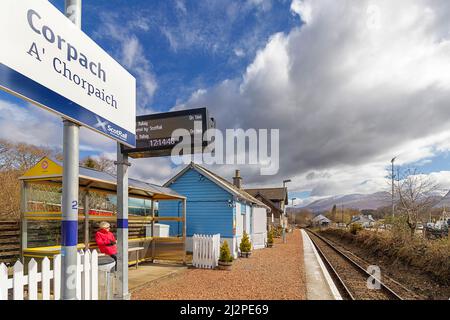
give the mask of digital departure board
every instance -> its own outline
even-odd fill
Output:
[[[207,143],[202,141],[200,150],[194,150],[194,137],[203,137],[203,133],[208,129],[216,126],[213,118],[209,118],[207,108],[198,108],[164,113],[140,116],[136,117],[136,148],[122,147],[122,152],[127,153],[130,157],[137,158],[163,156],[169,156],[174,146],[182,141],[172,138],[172,133],[177,129],[185,129],[190,133],[191,139],[191,153],[201,152]]]

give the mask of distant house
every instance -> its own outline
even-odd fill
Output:
[[[366,228],[370,228],[374,226],[375,220],[370,214],[368,215],[360,214],[362,215],[354,216],[353,216],[351,221],[350,224],[359,224],[363,227]]]
[[[280,217],[284,214],[285,207],[288,202],[288,197],[287,188],[280,187],[282,188],[271,188],[245,189],[245,191],[265,204],[271,208],[271,210],[268,214],[268,225],[280,225]]]
[[[313,226],[325,227],[329,225],[331,222],[332,221],[321,214],[320,214],[318,215],[312,219],[312,222]]]
[[[186,247],[188,251],[192,251],[192,235],[197,234],[206,234],[210,235],[220,233],[221,241],[227,240],[234,256],[237,257],[239,245],[244,231],[249,234],[254,249],[264,248],[267,241],[267,233],[266,210],[271,211],[269,207],[243,190],[241,186],[241,178],[238,169],[232,183],[203,167],[192,162],[167,182],[164,186],[169,186],[180,194],[187,197],[186,220],[187,236]],[[175,212],[179,212],[180,208],[174,203],[165,201],[159,204],[159,216],[170,216]],[[173,221],[170,230],[171,234],[177,231],[177,224]]]

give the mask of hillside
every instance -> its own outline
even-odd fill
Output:
[[[314,212],[320,212],[324,211],[329,210],[335,205],[339,208],[343,207],[347,209],[356,209],[360,210],[367,209],[371,209],[375,210],[381,207],[389,206],[391,203],[391,195],[387,192],[378,192],[371,194],[354,194],[339,196],[328,197],[323,199],[317,200],[302,208],[308,209]]]

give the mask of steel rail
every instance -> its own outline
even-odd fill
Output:
[[[393,283],[400,288],[409,294],[409,295],[414,296],[421,300],[426,299],[425,297],[420,295],[420,294],[414,292],[401,283],[389,276],[385,274],[384,273],[383,277],[386,281],[386,278],[388,281]],[[330,239],[326,238],[329,242],[336,246],[341,248],[342,250],[341,251],[349,255],[354,257],[356,259],[367,265],[371,265],[371,263],[370,263],[364,259],[358,256],[341,245]],[[404,295],[397,294],[400,296],[404,299],[406,299]]]
[[[319,235],[315,232],[309,229],[305,230],[315,236],[321,240],[332,249],[340,256],[343,258],[359,272],[364,275],[369,277],[373,277],[373,275],[369,273],[366,269],[352,259],[347,255],[340,250],[335,247],[329,240]],[[399,295],[392,289],[381,281],[381,279],[377,279],[382,289],[387,296],[389,296],[395,300],[403,300],[403,298]],[[350,296],[354,298],[352,294],[349,291],[348,287],[344,283],[342,279],[337,272],[332,266],[328,259],[325,257],[325,260],[331,268],[338,278],[340,283],[344,284],[343,288],[344,287],[347,292],[345,292],[346,294],[350,293]],[[316,247],[323,257],[325,256],[320,248],[316,242],[310,237]]]
[[[321,249],[314,241],[311,237],[309,237],[311,240],[314,246],[325,263],[327,267],[328,270],[331,271],[331,277],[333,277],[335,281],[335,285],[337,281],[338,288],[339,287],[340,287],[342,292],[340,292],[344,297],[345,295],[347,299],[352,300],[356,300],[354,296],[343,280],[339,275],[337,271],[333,266]]]

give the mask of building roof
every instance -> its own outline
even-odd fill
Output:
[[[324,221],[329,223],[330,222],[332,221],[321,214],[320,214],[318,215],[311,220],[314,222],[322,222]]]
[[[60,182],[62,180],[63,166],[61,162],[53,160],[47,157],[44,157],[34,166],[27,171],[20,179],[25,181],[29,180],[50,181]],[[117,178],[115,175],[89,168],[79,166],[79,183],[80,187],[89,187],[89,188],[115,192],[116,190]],[[150,197],[156,200],[185,199],[186,198],[169,188],[149,183],[135,179],[129,178],[128,182],[129,186],[129,194],[146,197]]]
[[[271,208],[242,189],[237,188],[236,186],[222,177],[207,169],[192,162],[164,184],[165,188],[169,186],[190,169],[194,169],[195,170],[204,176],[208,178],[213,182],[232,194],[246,201],[257,205],[257,206],[266,208],[267,210],[271,210]]]
[[[356,222],[367,223],[375,222],[375,221],[372,216],[373,215],[366,215],[360,214],[362,215],[353,216],[351,222],[352,223]]]
[[[283,210],[282,210],[275,205],[270,199],[268,199],[261,194],[259,193],[254,196],[254,197],[261,200],[264,203],[270,207],[272,212],[275,213],[277,213],[281,215],[283,214]]]
[[[273,188],[260,188],[246,189],[244,190],[250,194],[250,195],[255,196],[259,194],[272,201],[284,201],[286,205],[288,202],[288,197],[287,188],[285,187],[275,187]]]

